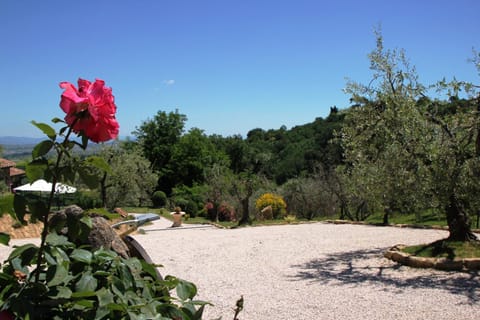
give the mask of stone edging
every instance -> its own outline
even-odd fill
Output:
[[[385,252],[384,256],[389,259],[401,264],[416,268],[430,268],[448,271],[455,271],[468,270],[466,271],[480,270],[480,258],[475,258],[453,259],[453,260],[446,258],[435,258],[417,257],[401,251],[406,245],[396,245]]]

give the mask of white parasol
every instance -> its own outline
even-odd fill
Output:
[[[52,188],[52,183],[46,181],[42,179],[40,179],[30,184],[27,184],[14,188],[14,191],[41,192],[51,192]],[[56,183],[55,192],[55,193],[60,194],[70,193],[74,193],[78,190],[76,188],[65,184],[60,183]]]

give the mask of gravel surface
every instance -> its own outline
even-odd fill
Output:
[[[415,244],[428,242],[446,237],[446,231],[351,225],[339,225],[315,223],[298,225],[251,227],[229,230],[209,228],[205,229],[162,230],[154,227],[146,228],[147,234],[135,236],[156,262],[163,264],[162,275],[171,274],[191,281],[198,285],[199,298],[212,302],[215,306],[207,308],[206,319],[213,319],[222,315],[224,319],[234,319],[232,310],[240,294],[244,296],[245,304],[240,319],[452,319],[479,319],[480,309],[480,283],[477,274],[447,272],[415,269],[398,265],[384,258],[383,254],[386,249],[397,244]]]
[[[446,237],[446,231],[352,225],[338,225],[319,223],[280,226],[252,227],[229,230],[206,227],[195,227],[168,228],[172,223],[162,219],[147,227],[143,228],[147,233],[134,236],[145,248],[155,263],[162,264],[161,273],[165,275],[170,274],[194,282],[198,287],[198,298],[215,304],[206,308],[205,319],[233,319],[233,309],[238,298],[244,296],[244,309],[239,315],[240,320],[255,319],[430,319],[479,319],[480,309],[480,282],[477,273],[460,273],[415,269],[398,265],[383,257],[383,251],[396,244],[416,244],[429,242]],[[4,259],[9,249],[0,245],[0,258]]]

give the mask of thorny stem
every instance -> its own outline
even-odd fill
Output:
[[[37,266],[35,272],[35,282],[39,282],[40,278],[41,270],[41,265],[43,261],[43,257],[46,240],[49,230],[48,220],[55,193],[56,185],[58,181],[58,175],[57,171],[59,167],[62,158],[65,152],[65,148],[67,144],[70,135],[72,131],[72,128],[75,123],[70,126],[62,144],[62,148],[57,149],[58,154],[52,176],[52,186],[48,200],[47,206],[46,210],[41,218],[43,225],[43,229],[41,235],[41,243],[38,251],[37,258]]]

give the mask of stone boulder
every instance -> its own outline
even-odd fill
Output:
[[[102,247],[106,249],[113,250],[121,256],[125,258],[129,258],[129,250],[126,244],[110,225],[106,219],[100,216],[91,216],[92,224],[92,228],[88,236],[86,241],[76,244],[86,244],[92,246],[92,249],[98,249]],[[54,213],[51,218],[56,224],[64,227],[57,231],[58,233],[69,237],[67,221],[79,221],[84,215],[83,209],[76,205],[72,205]]]

